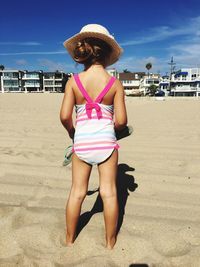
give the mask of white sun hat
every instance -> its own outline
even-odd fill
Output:
[[[110,34],[108,30],[104,27],[98,24],[88,24],[81,29],[81,31],[65,41],[64,42],[63,44],[64,46],[72,57],[73,59],[74,57],[74,50],[76,46],[77,42],[78,42],[85,39],[86,38],[97,38],[102,40],[108,44],[111,48],[111,51],[109,59],[107,59],[107,66],[114,64],[119,58],[123,51],[123,50],[119,45],[114,38],[114,36]]]

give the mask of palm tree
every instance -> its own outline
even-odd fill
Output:
[[[149,71],[152,67],[152,63],[148,62],[146,65],[146,69],[148,70],[148,78],[149,76]]]
[[[3,66],[5,65],[0,65],[0,70],[2,70],[3,71],[5,67]]]
[[[131,72],[127,69],[124,69],[123,72],[125,73],[129,73]]]

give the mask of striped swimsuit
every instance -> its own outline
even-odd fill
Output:
[[[76,74],[74,78],[79,89],[82,94],[86,100],[86,104],[76,105],[76,123],[74,139],[73,150],[80,159],[92,165],[101,163],[107,159],[112,153],[114,149],[118,149],[119,147],[117,143],[114,129],[113,114],[113,105],[109,105],[101,104],[102,99],[112,86],[115,80],[113,76],[106,86],[94,101],[90,97],[83,86],[80,80],[78,75]]]

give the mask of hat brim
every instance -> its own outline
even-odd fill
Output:
[[[79,33],[68,39],[63,43],[64,47],[65,47],[72,58],[74,58],[74,54],[73,53],[77,42],[78,42],[86,38],[97,38],[102,40],[106,42],[112,49],[109,59],[107,59],[107,66],[114,64],[119,58],[123,51],[123,50],[115,40],[115,39],[108,36],[104,34],[96,32],[81,32],[83,33]]]

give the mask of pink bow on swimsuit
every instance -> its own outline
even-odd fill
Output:
[[[92,102],[94,103],[90,102],[92,103],[86,103],[86,113],[89,119],[90,118],[91,120],[92,109],[95,109],[97,114],[97,118],[100,119],[102,116],[101,107],[97,104],[99,103]]]

